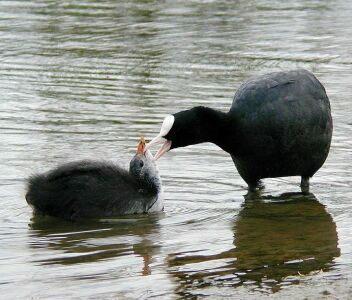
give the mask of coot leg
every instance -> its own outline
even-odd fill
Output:
[[[265,188],[264,182],[261,180],[260,179],[257,183],[257,189],[260,190],[264,190]]]
[[[250,182],[248,184],[248,192],[255,192],[257,190],[263,190],[265,188],[264,183],[260,180],[256,180],[258,181]]]
[[[309,192],[309,177],[306,177],[302,176],[301,178],[301,182],[300,186],[301,188],[301,192],[304,194],[308,194]]]

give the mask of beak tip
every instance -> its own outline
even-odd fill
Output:
[[[137,147],[137,154],[144,154],[146,150],[145,151],[145,147],[146,145],[145,140],[143,136],[141,136],[140,140]]]

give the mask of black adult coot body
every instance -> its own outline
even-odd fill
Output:
[[[329,99],[323,86],[313,74],[306,70],[295,70],[291,71],[271,73],[253,78],[243,83],[235,94],[230,111],[225,113],[206,107],[196,107],[167,116],[164,121],[159,134],[147,145],[147,149],[158,142],[165,142],[154,157],[157,159],[170,149],[205,142],[211,142],[216,144],[231,155],[239,173],[248,185],[250,190],[255,189],[260,179],[273,177],[296,176],[302,176],[301,187],[304,192],[309,192],[309,180],[323,164],[329,151],[333,129]]]
[[[68,163],[46,173],[33,176],[29,178],[26,199],[36,212],[43,214],[70,220],[89,218],[109,217],[130,214],[160,211],[163,209],[163,202],[161,181],[157,167],[150,152],[144,151],[145,143],[142,138],[138,146],[137,152],[130,163],[129,171],[109,162],[88,160]]]

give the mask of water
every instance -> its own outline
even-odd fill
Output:
[[[352,97],[352,41],[352,9],[348,1],[223,1],[41,1],[0,1],[0,154],[0,197],[0,290],[2,299],[88,299],[204,298],[219,299],[224,298],[253,299],[270,296],[279,299],[352,298],[352,271],[352,178],[352,110],[350,102]],[[141,134],[149,138],[155,136],[165,115],[198,105],[204,105],[227,111],[236,88],[250,76],[278,70],[308,68],[324,83],[331,101],[334,124],[334,133],[329,159],[312,180],[312,195],[303,198],[299,193],[299,178],[268,179],[261,200],[245,202],[246,187],[228,155],[212,144],[202,144],[172,151],[159,161],[166,197],[164,213],[150,216],[130,216],[113,220],[75,224],[44,218],[34,218],[24,199],[26,178],[33,173],[47,170],[61,163],[82,158],[111,159],[127,166]]]

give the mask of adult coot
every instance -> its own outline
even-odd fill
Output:
[[[68,163],[46,173],[30,177],[28,181],[28,191],[26,195],[27,202],[39,213],[71,220],[86,218],[106,217],[148,212],[161,211],[163,207],[161,180],[156,165],[150,152],[145,150],[145,143],[143,137],[138,145],[137,152],[130,163],[129,172],[110,162],[94,161],[81,161]]]
[[[271,73],[253,78],[242,84],[235,95],[229,112],[225,113],[206,107],[196,107],[167,116],[162,125],[160,133],[148,144],[146,148],[160,142],[165,142],[154,157],[157,159],[170,149],[205,142],[211,142],[216,144],[231,155],[239,173],[249,186],[249,190],[255,189],[260,179],[272,177],[295,176],[301,176],[301,187],[303,192],[309,192],[309,180],[323,164],[329,152],[332,134],[332,120],[329,99],[323,86],[313,74],[306,70],[294,70],[292,71]]]

